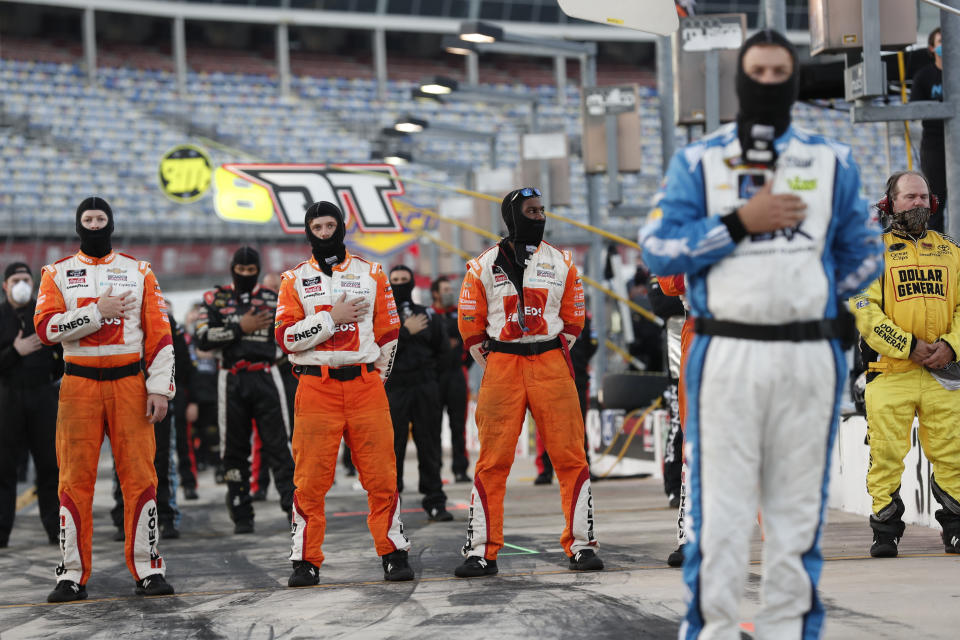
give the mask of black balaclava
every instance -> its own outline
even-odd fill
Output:
[[[95,258],[101,258],[107,255],[112,251],[111,238],[114,228],[112,209],[104,199],[93,195],[83,200],[78,207],[76,213],[76,231],[81,240],[81,251],[88,256]],[[90,230],[81,225],[81,215],[88,210],[100,210],[107,214],[108,222],[106,226],[97,230]]]
[[[738,135],[741,144],[743,160],[748,164],[760,164],[772,167],[778,156],[773,141],[785,132],[791,123],[790,111],[799,94],[799,79],[797,55],[792,43],[776,30],[767,29],[758,32],[746,40],[740,49],[736,77],[736,92],[740,103],[737,117]],[[762,84],[751,79],[744,71],[743,62],[745,52],[755,45],[773,45],[785,48],[793,58],[793,73],[786,81],[776,84]]]
[[[306,236],[312,247],[312,253],[322,271],[328,276],[332,275],[332,267],[345,259],[346,249],[344,242],[345,232],[345,223],[343,213],[337,205],[327,201],[314,202],[306,211],[304,223]],[[329,216],[337,220],[337,228],[332,236],[327,239],[322,239],[314,235],[310,230],[309,224],[314,218]]]
[[[533,220],[527,217],[522,213],[523,203],[534,196],[526,197],[519,195],[521,190],[514,190],[507,194],[502,201],[501,208],[501,214],[508,231],[507,239],[513,243],[515,260],[522,271],[530,255],[537,249],[542,240],[545,226],[545,220]]]
[[[250,246],[245,246],[238,249],[233,256],[230,267],[235,290],[239,294],[250,294],[257,285],[261,269],[260,257],[258,252]],[[250,265],[253,264],[257,266],[257,273],[252,275],[239,275],[234,270],[235,265]]]
[[[405,303],[412,303],[412,293],[415,287],[414,274],[412,270],[405,265],[396,265],[390,271],[390,275],[397,271],[405,271],[410,274],[410,279],[407,283],[399,284],[391,284],[391,286],[396,304],[399,306]]]

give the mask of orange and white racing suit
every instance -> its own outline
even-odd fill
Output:
[[[34,321],[38,337],[46,344],[62,343],[65,363],[58,412],[56,448],[59,467],[60,527],[61,562],[56,571],[58,580],[69,580],[84,585],[91,573],[92,505],[103,436],[108,434],[124,499],[125,558],[128,568],[136,581],[155,574],[165,575],[165,564],[158,551],[154,428],[146,415],[147,393],[173,398],[175,392],[173,346],[166,306],[159,285],[148,263],[114,251],[97,260],[80,252],[43,268]],[[95,303],[111,286],[113,297],[129,291],[137,306],[116,319],[104,319]]]
[[[584,427],[568,349],[583,328],[586,307],[581,282],[570,254],[543,242],[531,256],[522,274],[522,298],[509,274],[510,258],[496,245],[468,263],[458,305],[458,324],[465,346],[485,370],[479,393],[476,416],[481,448],[475,471],[464,556],[477,556],[494,561],[503,544],[503,504],[505,487],[528,406],[559,479],[565,522],[561,543],[568,556],[595,545],[590,477],[583,444]]]
[[[300,376],[295,401],[295,416],[292,446],[295,465],[291,560],[321,565],[324,557],[321,549],[325,533],[324,499],[334,480],[339,444],[345,438],[368,498],[369,512],[367,522],[379,556],[410,548],[400,520],[400,502],[397,490],[394,433],[384,386],[393,364],[400,324],[392,291],[380,265],[347,253],[344,260],[333,268],[331,277],[321,271],[314,257],[283,274],[276,316],[275,337]],[[335,324],[330,312],[340,295],[367,300],[372,311],[357,322]]]

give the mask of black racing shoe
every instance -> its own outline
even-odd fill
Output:
[[[180,533],[179,531],[172,522],[165,522],[160,524],[160,539],[176,539],[180,538]]]
[[[398,550],[382,556],[382,563],[384,571],[384,579],[388,581],[408,581],[414,579],[414,573],[408,562],[408,552],[405,550]]]
[[[300,587],[313,586],[319,584],[319,568],[315,565],[307,561],[293,561],[293,572],[288,580],[288,587]]]
[[[941,534],[945,549],[945,553],[954,554],[960,554],[960,534],[949,534],[945,532]]]
[[[448,522],[453,520],[454,516],[444,507],[435,507],[428,510],[427,513],[429,520],[436,522]]]
[[[235,522],[234,530],[234,534],[250,534],[254,533],[254,524],[252,519],[248,520],[242,520]]]
[[[870,549],[870,555],[875,558],[894,558],[898,556],[898,544],[901,538],[893,533],[874,530],[873,544]]]
[[[184,486],[183,488],[184,496],[185,500],[198,500],[199,498],[198,494],[195,487],[188,487]]]
[[[469,483],[473,481],[466,472],[454,473],[455,483]]]
[[[75,582],[68,580],[62,580],[57,583],[55,589],[48,594],[47,602],[52,603],[60,603],[87,599],[87,592],[84,585],[80,585]]]
[[[679,492],[674,493],[670,493],[668,497],[669,505],[672,508],[679,508],[681,500]]]
[[[266,489],[259,489],[251,494],[251,501],[255,502],[260,501],[266,501],[267,493]]]
[[[545,473],[547,472],[537,475],[534,481],[534,485],[548,485],[552,484],[553,476],[553,472]]]
[[[604,569],[604,565],[601,559],[597,556],[593,550],[589,549],[582,549],[569,558],[569,568],[573,570],[584,571],[598,571]]]
[[[455,569],[455,576],[463,578],[487,576],[488,575],[495,575],[498,573],[497,560],[486,560],[485,558],[477,556],[469,556],[463,563]]]
[[[159,574],[154,574],[136,582],[136,587],[135,591],[136,595],[149,596],[174,595],[174,589],[165,579],[163,575]]]
[[[682,566],[683,562],[683,544],[680,544],[677,549],[669,554],[667,561],[668,566],[676,568]]]

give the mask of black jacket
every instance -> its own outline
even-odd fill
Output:
[[[585,316],[585,320],[584,325],[579,337],[570,350],[570,357],[574,372],[575,378],[580,379],[588,377],[588,370],[589,362],[598,349],[598,340],[592,331],[592,324],[591,315],[588,311]]]
[[[448,340],[444,319],[429,308],[410,302],[398,303],[398,311],[401,323],[396,354],[392,371],[387,383],[388,388],[413,385],[422,382],[436,379],[438,365],[449,350]],[[422,314],[427,316],[428,326],[423,330],[413,335],[402,325],[411,315]]]
[[[5,384],[35,385],[55,382],[63,376],[63,361],[61,345],[43,346],[38,350],[24,357],[17,353],[12,344],[21,330],[24,338],[35,333],[33,319],[36,301],[32,300],[24,306],[15,310],[7,300],[0,305],[0,380]]]
[[[244,334],[240,327],[240,318],[252,307],[257,310],[268,309],[275,315],[278,296],[274,290],[258,286],[249,294],[237,295],[232,284],[218,287],[204,294],[204,303],[201,308],[196,330],[197,348],[205,351],[219,350],[222,367],[229,369],[242,360],[254,363],[268,362],[272,364],[276,360],[277,348],[274,340],[273,325],[250,334]]]
[[[433,310],[442,320],[448,339],[448,350],[439,358],[437,369],[439,376],[452,371],[458,371],[463,367],[469,368],[474,360],[465,349],[463,341],[459,331],[457,307],[454,306],[446,310],[433,306]]]

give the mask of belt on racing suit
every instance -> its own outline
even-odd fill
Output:
[[[561,338],[557,337],[547,341],[520,343],[510,342],[506,342],[490,339],[486,340],[484,346],[489,351],[528,356],[537,355],[562,347]]]
[[[764,341],[790,341],[794,342],[824,340],[844,337],[845,326],[840,319],[828,319],[771,325],[750,324],[698,317],[694,319],[694,330],[696,334]]]
[[[240,360],[227,370],[232,374],[236,374],[242,371],[252,372],[256,371],[269,370],[271,364],[266,362],[252,362],[245,360]]]
[[[68,362],[65,363],[64,374],[100,381],[111,381],[140,374],[142,368],[142,364],[140,361],[117,367],[90,367]]]
[[[355,365],[336,368],[325,366],[294,366],[294,373],[297,375],[307,375],[319,377],[328,377],[340,381],[349,381],[362,376],[364,371],[371,372],[375,370],[374,363],[367,363],[363,365]]]

